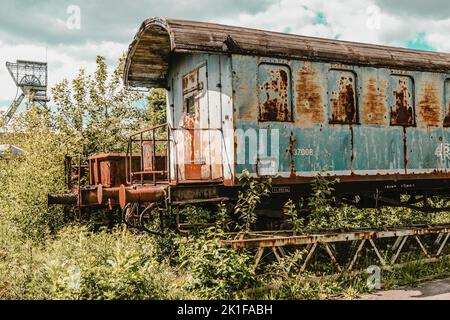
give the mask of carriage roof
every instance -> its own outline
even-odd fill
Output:
[[[291,59],[308,60],[391,68],[398,69],[448,73],[450,69],[450,54],[352,42],[311,37],[245,28],[209,23],[173,19],[151,18],[144,21],[129,47],[125,66],[124,81],[126,85],[141,87],[165,87],[171,53],[198,52],[251,55]]]

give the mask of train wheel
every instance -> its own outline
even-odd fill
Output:
[[[140,229],[139,222],[139,217],[140,205],[137,203],[129,203],[123,208],[122,213],[122,220],[128,227]]]
[[[159,224],[160,231],[155,231],[151,229],[156,229],[156,227],[150,225],[155,224],[157,217],[162,220],[162,217],[160,213],[160,208],[158,208],[158,204],[156,203],[152,203],[149,205],[140,213],[139,218],[139,223],[140,229],[151,234],[161,236],[163,235],[163,230],[161,222]]]

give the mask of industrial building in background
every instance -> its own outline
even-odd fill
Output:
[[[44,107],[49,100],[47,96],[47,86],[48,80],[47,63],[31,61],[16,60],[16,63],[8,62],[7,61],[6,66],[17,87],[17,93],[15,98],[6,112],[4,116],[4,124],[7,125],[13,117],[25,97],[32,103],[37,103]],[[21,91],[19,96],[19,90]]]

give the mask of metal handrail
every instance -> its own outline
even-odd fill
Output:
[[[156,170],[156,142],[166,142],[167,144],[165,148],[166,152],[166,166],[165,171],[167,175],[167,182],[170,183],[170,139],[169,126],[167,123],[159,125],[140,130],[129,135],[129,139],[127,153],[126,174],[127,180],[127,184],[133,184],[133,175],[140,175],[141,179],[141,184],[144,184],[144,175],[151,174],[153,178],[153,183],[155,186],[157,182],[156,175],[162,170]],[[144,169],[144,157],[143,142],[147,141],[153,142],[152,143],[153,148],[152,153],[152,171],[147,173]],[[136,172],[133,172],[133,142],[139,142],[140,146],[140,170]],[[156,130],[163,128],[167,128],[167,139],[156,139]],[[151,133],[151,139],[144,139],[144,134]],[[139,139],[132,139],[136,137],[137,135]]]
[[[137,131],[129,135],[129,140],[127,154],[128,163],[126,163],[126,170],[127,184],[133,184],[133,175],[141,175],[141,184],[144,184],[144,175],[149,174],[153,175],[153,184],[157,184],[156,175],[162,170],[156,170],[155,166],[156,164],[156,142],[166,142],[165,150],[166,162],[165,172],[167,175],[165,182],[169,183],[173,182],[171,168],[171,154],[172,148],[171,143],[176,143],[173,139],[173,132],[179,130],[202,131],[222,131],[222,128],[173,128],[169,123],[165,123]],[[151,141],[153,146],[152,157],[152,168],[151,172],[146,173],[144,169],[143,143],[147,141]],[[133,142],[139,142],[140,146],[140,170],[134,173],[132,169],[133,157]],[[167,129],[167,135],[166,139],[156,138],[156,130],[160,129],[165,128]],[[146,133],[151,133],[151,138],[143,138]],[[175,178],[175,182],[178,183],[178,172],[175,168],[176,175]]]

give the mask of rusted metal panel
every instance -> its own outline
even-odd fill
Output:
[[[47,204],[48,206],[53,205],[76,205],[78,201],[78,195],[73,193],[68,193],[70,194],[53,194],[55,195],[48,194],[47,199]]]
[[[224,133],[221,128],[226,120],[222,114],[224,112],[223,99],[226,95],[223,91],[226,83],[231,83],[231,75],[227,73],[229,78],[223,82],[222,67],[223,57],[218,55],[208,55],[208,105],[207,110],[209,114],[209,122],[208,127],[209,129],[205,138],[204,142],[208,144],[208,160],[210,164],[211,178],[213,180],[222,179],[224,175],[224,167],[222,154],[224,153],[223,141],[222,137]]]
[[[447,79],[445,82],[445,90],[444,88],[445,93],[444,110],[445,114],[444,123],[444,127],[450,127],[450,79]]]
[[[174,175],[173,179],[179,181],[188,181],[200,180],[207,181],[224,179],[224,158],[231,159],[232,154],[230,149],[225,150],[225,142],[233,139],[224,140],[224,135],[229,134],[223,130],[223,126],[232,126],[233,117],[231,100],[232,96],[231,79],[230,66],[230,59],[218,55],[198,54],[185,54],[174,57],[169,76],[171,87],[169,94],[168,118],[171,123],[173,142],[171,146],[171,167]],[[193,108],[187,108],[187,102],[190,98]],[[229,169],[228,176],[231,174]]]
[[[223,178],[225,184],[232,185],[242,170],[246,169],[256,176],[272,175],[289,183],[297,183],[301,177],[310,177],[326,166],[332,175],[343,177],[388,178],[402,174],[446,174],[450,159],[449,148],[450,133],[443,126],[449,113],[448,65],[449,55],[307,38],[289,35],[266,33],[247,29],[182,21],[147,21],[143,27],[140,42],[134,51],[139,57],[131,57],[129,68],[145,68],[145,64],[160,64],[154,68],[167,73],[165,79],[170,88],[168,113],[172,127],[179,130],[174,131],[171,159],[173,171],[181,180],[198,179],[213,180]],[[165,52],[164,32],[170,32],[170,66],[157,50],[158,45]],[[146,80],[146,69],[134,74],[136,81]],[[197,69],[203,65],[207,68],[202,81]],[[145,47],[152,52],[145,58]],[[275,149],[271,144],[275,139],[278,143]],[[204,94],[200,86],[200,81],[205,85]],[[156,41],[154,47],[150,47],[152,39]]]
[[[289,67],[290,66],[266,63],[261,63],[258,67],[259,108],[260,121],[292,121],[292,105],[291,82],[291,72]]]
[[[124,76],[125,83],[137,86],[166,86],[167,81],[169,54],[173,52],[203,52],[247,55],[327,62],[378,67],[437,72],[448,72],[450,68],[450,55],[446,53],[427,52],[391,47],[317,38],[237,27],[201,22],[156,18],[152,18],[143,22],[128,50]]]
[[[435,127],[435,116],[442,113],[443,103],[442,99],[427,99],[426,96],[443,96],[445,75],[419,72],[329,64],[237,55],[233,57],[233,84],[235,91],[235,111],[236,145],[236,174],[245,169],[258,176],[260,159],[270,161],[270,139],[267,146],[260,145],[263,130],[278,131],[278,164],[278,171],[272,176],[282,178],[284,183],[298,183],[297,177],[309,177],[326,167],[332,175],[353,177],[366,176],[368,180],[375,176],[385,177],[412,173],[433,175],[436,170],[445,173],[449,164],[446,159],[443,163],[439,158],[450,159],[448,140],[450,135],[442,131],[442,126]],[[256,97],[260,89],[254,79],[259,75],[257,66],[267,62],[289,66],[292,71],[293,95],[293,122],[273,121],[267,125],[256,118],[258,104]],[[251,143],[258,145],[255,153],[248,149]],[[262,149],[268,154],[265,159],[259,154]],[[340,109],[341,117],[332,114],[336,109]],[[438,148],[444,152],[435,155]],[[432,108],[433,112],[427,112],[425,108]],[[436,82],[432,89],[431,82]]]
[[[415,91],[413,78],[409,76],[391,75],[390,80],[390,94],[391,92],[390,101],[390,125],[397,125],[410,126],[415,125],[415,104],[414,97]]]
[[[234,103],[233,107],[234,111],[233,116],[236,121],[246,121],[257,122],[259,113],[258,108],[259,104],[258,93],[258,82],[257,78],[258,70],[258,64],[262,61],[253,57],[237,55],[233,55],[231,58],[232,70],[232,84]]]
[[[143,161],[143,170],[146,171],[151,171],[156,169],[153,157],[154,152],[155,148],[153,141],[145,141],[142,143]]]
[[[418,87],[418,97],[417,102],[418,112],[418,125],[422,127],[440,127],[442,124],[442,108],[443,104],[442,100],[443,94],[443,88],[441,79],[436,75],[428,75],[428,78],[422,77],[421,81]]]
[[[183,143],[185,151],[184,175],[186,180],[201,180],[203,177],[202,167],[206,165],[206,160],[204,156],[207,152],[208,142],[204,145],[203,140],[203,135],[201,131],[201,118],[208,117],[208,113],[203,113],[201,109],[201,100],[207,89],[206,79],[200,79],[200,77],[206,78],[206,66],[202,65],[201,67],[197,67],[182,77],[183,103],[183,117],[182,124],[184,140]],[[203,104],[206,102],[203,99]]]
[[[330,70],[328,73],[328,89],[330,97],[331,113],[330,123],[344,124],[357,123],[358,121],[358,104],[356,92],[356,76],[352,71],[342,70]]]
[[[296,74],[294,87],[295,89],[295,106],[296,114],[294,118],[295,124],[300,127],[305,128],[323,124],[325,120],[325,112],[323,96],[324,96],[324,87],[322,81],[323,74],[316,64],[309,62],[303,62],[300,67],[294,69],[294,73]]]
[[[362,89],[362,105],[361,116],[363,124],[374,125],[385,125],[389,124],[389,113],[386,102],[389,83],[380,73],[378,69],[369,68],[361,75]]]
[[[106,154],[100,154],[93,156],[89,158],[90,180],[90,184],[95,186],[101,184],[106,187],[120,186],[122,183],[126,183],[126,163],[127,159],[126,154],[120,153],[110,153]],[[137,169],[139,165],[139,159],[136,155],[133,159],[133,168]]]
[[[131,189],[126,187],[125,185],[121,185],[119,191],[119,203],[122,210],[127,204],[135,202],[139,203],[152,202],[158,202],[164,200],[168,187],[169,186],[155,186],[143,187],[135,189]],[[96,192],[95,197],[98,202],[98,196]]]

